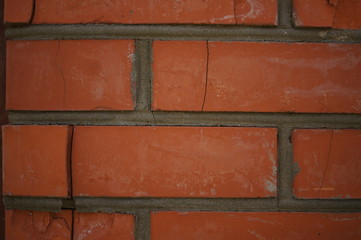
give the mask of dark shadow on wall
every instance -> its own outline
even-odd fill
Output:
[[[0,22],[1,20],[0,27],[0,125],[4,125],[8,122],[7,118],[7,114],[5,111],[5,53],[6,55],[5,48],[5,38],[4,33],[5,29],[3,17],[4,15],[4,1],[0,0]],[[0,204],[0,239],[5,239],[5,214],[3,201],[1,199]],[[1,194],[2,192],[2,147],[0,149],[0,156],[1,160],[0,169],[0,177],[1,181],[0,188]],[[1,147],[2,145],[2,133],[0,130],[0,141]]]

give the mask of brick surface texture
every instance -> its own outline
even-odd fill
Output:
[[[295,179],[294,186],[294,192],[297,197],[302,198],[361,198],[361,180],[359,175],[361,168],[359,162],[361,158],[361,130],[347,130],[333,129],[331,130],[296,130],[293,134],[292,138],[294,155],[294,161],[298,164],[299,172]]]
[[[73,156],[72,154],[74,195],[79,196],[155,197],[268,197],[277,195],[276,178],[277,167],[276,144],[276,130],[263,128],[232,128],[168,127],[76,127],[74,133]]]
[[[195,240],[198,239],[208,239],[212,240],[227,239],[236,239],[234,238],[255,240],[262,239],[275,239],[286,240],[290,239],[299,240],[308,239],[312,240],[321,239],[337,240],[342,239],[357,239],[361,237],[360,224],[361,224],[360,213],[343,213],[339,214],[331,213],[220,213],[210,212],[206,213],[196,212],[161,212],[152,214],[152,223],[151,230],[153,238],[161,240],[172,239],[178,240],[183,239]]]
[[[4,170],[3,195],[36,196],[64,197],[68,196],[68,168],[69,128],[66,126],[7,126],[3,127],[3,166]]]
[[[203,239],[212,240],[235,239],[264,240],[360,240],[361,234],[361,0],[93,0],[89,1],[67,0],[4,0],[3,15],[6,40],[0,41],[2,74],[0,88],[4,88],[0,120],[8,115],[9,123],[1,128],[2,146],[2,192],[5,215],[1,217],[6,231],[0,234],[0,239],[15,240],[181,240]]]

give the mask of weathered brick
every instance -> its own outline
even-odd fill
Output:
[[[83,213],[75,212],[74,217],[74,240],[111,240],[115,239],[130,240],[134,240],[134,232],[135,228],[134,223],[134,216],[130,215],[122,214],[98,213]]]
[[[195,42],[189,41],[185,42],[173,41],[157,41],[153,43],[153,50],[154,54],[153,59],[153,91],[152,108],[158,110],[201,111],[204,98],[204,94],[206,83],[207,59],[207,47],[206,42],[199,41]]]
[[[151,23],[183,23],[206,24],[235,24],[234,13],[234,5],[233,0],[183,0],[179,1],[175,0],[168,1],[152,0],[139,0],[125,1],[113,0],[107,1],[101,0],[97,0],[90,2],[81,2],[74,0],[63,0],[61,5],[56,5],[47,0],[37,0],[36,14],[33,23],[97,23],[101,22],[106,23],[123,23],[128,24]]]
[[[155,24],[174,23],[186,24],[190,23],[195,24],[237,24],[264,25],[277,25],[277,0],[180,0],[163,1],[157,0],[135,0],[129,1],[105,0],[95,0],[91,2],[81,2],[73,0],[64,0],[59,4],[54,4],[53,2],[45,0],[37,0],[34,13],[34,24],[44,23],[50,24],[63,23],[111,23],[134,24],[144,24],[151,23]],[[12,4],[12,0],[5,0],[6,4],[15,6],[8,10],[9,13],[5,18],[7,22],[21,22],[28,23],[33,10],[32,1],[27,1],[27,5],[22,5],[17,1],[18,5]],[[19,9],[24,13],[22,17],[15,13]]]
[[[28,23],[31,21],[33,6],[33,1],[35,0],[5,0],[4,3],[4,21],[10,23]]]
[[[293,0],[293,16],[295,25],[301,27],[311,26],[318,27],[332,27],[335,13],[335,9],[334,5],[330,4],[328,0]]]
[[[156,42],[154,50],[154,60],[153,69],[154,73],[153,106],[154,110],[201,111],[228,111],[273,112],[361,113],[361,82],[359,78],[361,71],[361,45],[339,44],[302,43],[217,42],[209,42],[208,46],[200,43],[193,46],[189,43],[179,44],[168,42]],[[205,79],[199,72],[203,71],[203,65],[181,68],[173,61],[190,62],[193,57],[200,63],[208,60]],[[174,73],[182,79],[188,79],[176,84],[169,84],[168,73]],[[203,54],[190,54],[188,58],[182,55],[182,51],[191,52],[191,48]],[[160,59],[167,52],[172,52],[174,59],[165,57]],[[205,82],[202,103],[201,90],[201,82]],[[201,47],[208,50],[208,56],[201,51]],[[164,93],[172,93],[170,97]]]
[[[126,40],[62,40],[58,41],[7,41],[7,82],[6,89],[7,93],[6,106],[8,110],[132,110],[134,105],[132,99],[131,84],[132,59],[134,48],[134,41]]]
[[[306,239],[311,240],[356,240],[361,238],[361,233],[360,229],[361,223],[361,213],[298,213],[276,212],[259,213],[237,212],[154,212],[151,218],[151,231],[152,239],[161,240],[184,240],[182,239],[192,240],[205,239],[210,240],[233,239],[242,239],[253,240],[268,239],[287,240],[291,239],[296,240],[302,240]]]
[[[299,172],[294,181],[293,191],[296,197],[301,198],[361,198],[361,179],[359,176],[361,169],[360,161],[361,157],[361,130],[352,130],[342,129],[344,130],[320,129],[313,130],[307,129],[298,129],[293,132],[292,137],[294,160],[297,164],[299,168]]]
[[[276,182],[277,161],[276,152],[276,129],[258,128],[244,128],[184,127],[91,127],[75,127],[72,161],[73,165],[73,188],[75,196],[149,197],[270,197],[275,196],[277,191]]]
[[[361,29],[361,1],[357,0],[293,0],[293,12],[294,24],[299,27],[328,27],[344,29]]]
[[[236,24],[254,25],[277,25],[278,17],[278,0],[234,0],[235,8]]]
[[[5,217],[5,226],[6,240],[41,240],[45,239],[58,240],[72,240],[72,211],[68,210],[63,210],[58,213],[41,212],[33,211],[7,210]]]
[[[3,126],[3,195],[33,196],[64,197],[68,197],[68,156],[70,129],[66,126],[38,126],[22,125],[12,126]]]

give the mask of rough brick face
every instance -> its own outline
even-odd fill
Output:
[[[33,4],[33,0],[6,0],[4,6],[4,18],[5,22],[18,23],[26,23],[30,22],[32,14]]]
[[[7,41],[7,96],[6,107],[10,110],[133,110],[133,105],[131,87],[132,55],[134,50],[133,41],[127,40],[63,40],[59,41]]]
[[[294,24],[299,27],[328,27],[344,29],[361,29],[361,17],[360,13],[361,9],[361,1],[357,0],[293,0],[293,10]]]
[[[326,112],[337,113],[341,112],[356,113],[361,113],[361,83],[359,79],[361,72],[361,46],[357,45],[337,44],[291,43],[212,42],[208,42],[208,56],[198,49],[201,48],[207,50],[207,45],[199,43],[192,46],[190,42],[182,44],[169,42],[155,42],[153,68],[154,74],[153,109],[157,110],[196,111],[236,111],[263,112]],[[187,80],[180,81],[176,84],[169,84],[170,73]],[[181,68],[175,63],[179,57],[181,63],[188,62],[192,67]],[[185,58],[181,52],[190,52],[192,47],[194,53]],[[204,62],[208,59],[206,75],[200,73],[204,70]],[[166,52],[172,52],[173,58],[162,57]],[[202,102],[201,85],[204,81],[205,83]],[[197,65],[190,64],[193,60],[202,63]]]
[[[110,0],[106,1],[102,0],[97,0],[89,2],[81,2],[74,0],[64,0],[59,4],[55,4],[51,1],[43,0],[37,0],[35,3],[35,8],[33,24],[75,23],[114,23],[131,24],[150,23],[154,24],[175,23],[210,24],[240,24],[263,25],[276,25],[277,21],[277,0],[271,0],[185,0],[181,1],[173,0],[169,1],[151,0],[138,0],[128,1]],[[10,13],[4,17],[7,22],[29,22],[30,17],[33,8],[32,1],[27,1],[27,5],[21,5],[19,2],[16,9],[13,6],[12,0],[6,0],[6,5],[10,5],[8,12]],[[13,14],[19,7],[23,13]]]
[[[207,46],[206,42],[199,41],[195,42],[189,41],[185,42],[173,41],[157,41],[153,43],[153,72],[153,93],[154,91],[152,102],[153,109],[160,110],[168,110],[201,111],[203,106],[205,86],[206,86],[207,58]]]
[[[360,177],[361,167],[360,163],[361,155],[361,130],[336,130],[331,129],[327,130],[323,129],[311,130],[306,129],[302,130],[298,129],[293,132],[292,138],[294,157],[294,161],[298,164],[299,172],[294,181],[294,193],[296,197],[301,198],[361,198],[361,181]]]
[[[79,196],[157,197],[267,197],[276,196],[276,130],[263,128],[222,128],[180,127],[76,127],[74,131],[73,160],[73,179],[74,195]]]
[[[6,240],[41,240],[45,239],[58,240],[72,240],[72,212],[69,210],[63,210],[58,213],[41,212],[33,211],[7,210],[6,213]]]
[[[170,239],[177,240],[181,240],[185,239],[190,240],[207,239],[211,240],[232,239],[246,239],[250,240],[269,239],[287,240],[291,239],[296,240],[302,240],[306,239],[311,240],[356,240],[361,238],[361,213],[287,213],[283,212],[255,213],[228,213],[206,212],[157,212],[152,214],[151,234],[153,240],[166,240]]]
[[[70,129],[66,126],[22,126],[3,126],[3,195],[30,196],[68,197],[68,157]]]
[[[278,10],[277,5],[278,7],[278,0],[234,0],[235,7],[236,21],[237,24],[258,25],[277,25],[278,16],[277,12]]]
[[[83,213],[75,212],[74,217],[74,240],[111,240],[115,239],[130,240],[134,240],[134,229],[135,231],[134,222],[134,216],[130,215],[120,214],[98,213]]]

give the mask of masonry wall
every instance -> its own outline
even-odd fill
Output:
[[[99,0],[91,1],[5,0],[4,19],[6,26],[6,107],[10,124],[2,127],[3,175],[6,239],[134,239],[139,240],[186,239],[361,239],[361,14],[361,2],[354,0],[241,0],[125,1]]]

